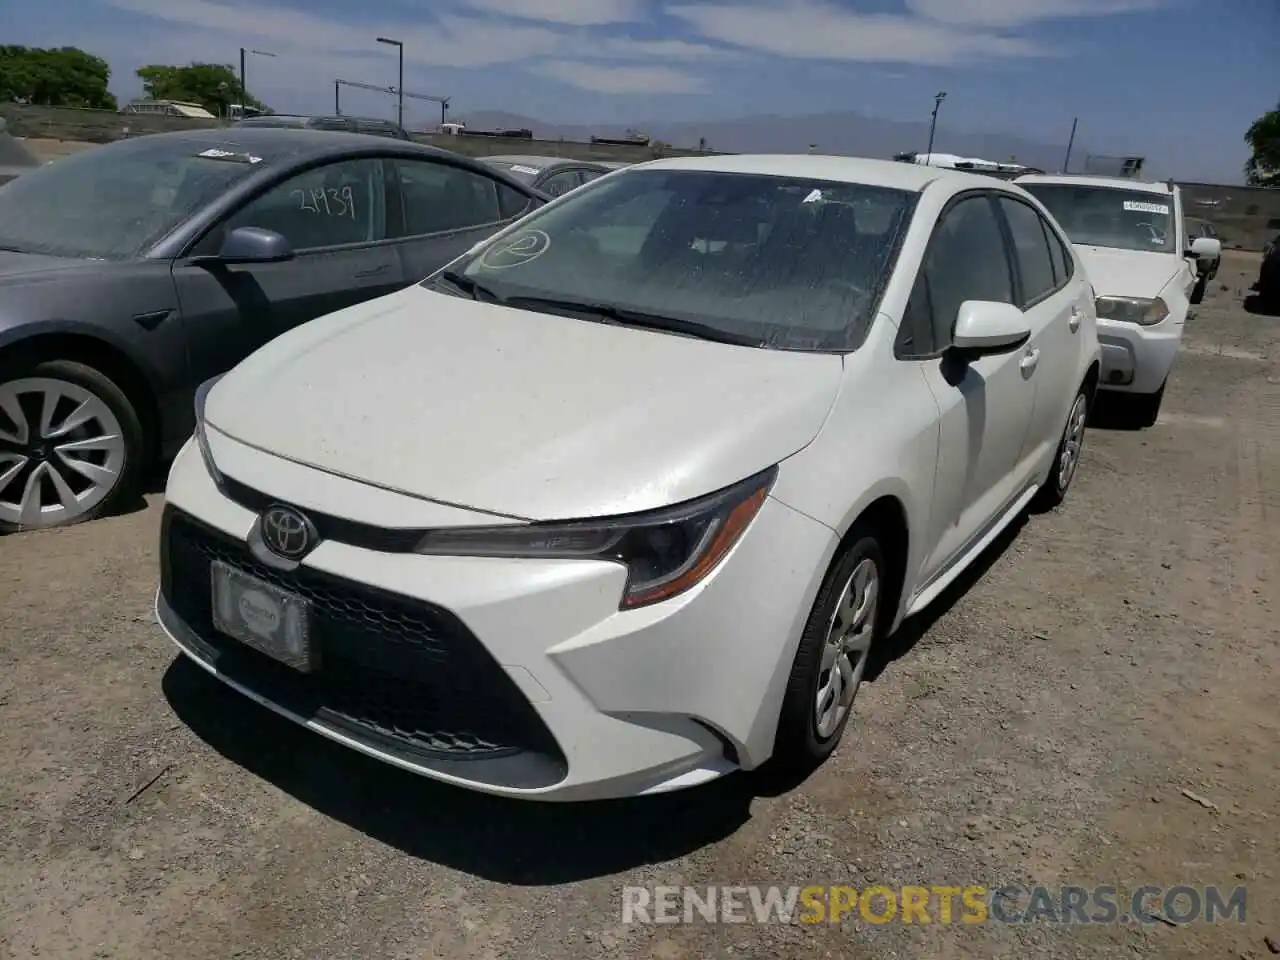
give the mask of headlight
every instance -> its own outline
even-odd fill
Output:
[[[216,483],[221,483],[222,477],[215,464],[208,442],[205,429],[205,405],[208,394],[214,385],[224,376],[220,375],[204,382],[196,390],[194,401],[195,427],[194,434],[205,466]]]
[[[426,534],[415,550],[430,555],[608,560],[624,565],[629,573],[620,609],[640,607],[668,599],[686,591],[705,579],[732,549],[761,508],[778,473],[775,467],[709,496],[652,512],[597,520],[435,530]]]
[[[1125,322],[1130,322],[1145,326],[1151,326],[1159,323],[1168,317],[1170,312],[1167,304],[1160,296],[1154,299],[1104,296],[1097,298],[1095,302],[1097,315],[1100,318]]]

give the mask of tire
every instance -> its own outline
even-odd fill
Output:
[[[146,460],[144,433],[137,411],[117,384],[95,368],[64,359],[0,365],[0,481],[0,533],[64,526],[91,520],[108,513],[138,495]],[[53,399],[49,437],[39,437],[42,413]]]
[[[892,619],[885,613],[895,592],[891,587],[883,552],[871,529],[855,526],[851,542],[828,571],[804,628],[788,682],[780,714],[771,765],[773,769],[794,774],[806,774],[816,768],[834,752],[844,733],[870,652]],[[870,568],[876,591],[862,617],[854,617],[855,624],[863,624],[850,638],[861,651],[856,664],[849,663],[851,674],[841,673],[840,694],[826,685],[834,672],[824,668],[824,656],[836,648],[831,637],[851,608],[842,603],[849,594],[855,574],[861,575]],[[843,708],[828,716],[829,724],[820,724],[818,694],[821,687],[833,695],[827,699]]]
[[[1034,512],[1045,512],[1056,508],[1064,501],[1078,468],[1083,446],[1088,418],[1092,405],[1092,392],[1087,385],[1082,385],[1073,400],[1048,477],[1037,493],[1031,505]]]
[[[1134,394],[1126,398],[1128,410],[1133,423],[1140,428],[1148,428],[1156,424],[1165,391],[1165,383],[1154,394]]]
[[[1198,305],[1203,301],[1210,278],[1208,274],[1204,274],[1198,279],[1190,295],[1189,299],[1190,305]]]

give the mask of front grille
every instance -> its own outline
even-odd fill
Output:
[[[549,785],[564,778],[566,762],[549,730],[509,676],[456,617],[442,608],[301,567],[285,574],[257,562],[244,543],[215,531],[170,506],[162,519],[162,594],[165,602],[190,631],[186,641],[220,673],[295,714],[314,719],[388,753],[470,779],[527,787]],[[220,559],[258,578],[307,598],[312,607],[311,638],[319,653],[319,670],[302,674],[216,631],[213,626],[210,564]]]

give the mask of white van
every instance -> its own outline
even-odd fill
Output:
[[[1210,262],[1221,256],[1221,241],[1207,237],[1189,238],[1183,221],[1181,195],[1177,185],[1117,178],[1065,175],[1027,175],[1014,181],[1037,198],[1059,223],[1079,253],[1096,292],[1098,337],[1102,348],[1100,389],[1127,394],[1135,420],[1146,427],[1155,423],[1169,375],[1179,347],[1189,307],[1203,297],[1204,285],[1197,274],[1207,274]]]

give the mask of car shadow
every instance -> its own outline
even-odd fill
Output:
[[[1091,429],[1137,432],[1147,428],[1133,412],[1132,406],[1127,401],[1128,395],[1116,392],[1099,391],[1095,396],[1093,405],[1090,411],[1087,426]]]
[[[603,876],[645,865],[669,861],[728,837],[750,819],[750,804],[756,796],[774,796],[798,786],[803,777],[785,778],[770,772],[731,774],[700,787],[635,799],[569,803],[554,803],[510,799],[459,789],[395,768],[318,735],[244,697],[180,655],[161,679],[164,694],[179,719],[219,754],[310,807],[404,853],[493,881],[518,885],[552,885]]]
[[[1253,315],[1271,318],[1280,318],[1280,298],[1274,298],[1269,301],[1255,293],[1246,297],[1243,302],[1244,310]]]
[[[937,622],[951,610],[957,601],[976,585],[1016,539],[1027,523],[1032,511],[1024,511],[999,534],[996,538],[927,608],[904,621],[896,632],[885,640],[873,646],[869,655],[864,680],[874,682],[894,662],[906,656]]]

